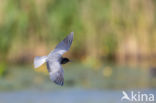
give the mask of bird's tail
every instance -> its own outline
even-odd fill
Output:
[[[34,59],[34,68],[37,68],[46,62],[47,56],[36,56]]]

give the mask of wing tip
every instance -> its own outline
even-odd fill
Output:
[[[54,81],[54,83],[56,83],[58,85],[63,86],[64,84],[64,82],[63,81],[59,82],[60,81]]]
[[[74,36],[74,32],[72,32],[68,35],[71,36],[73,37]]]
[[[74,32],[69,33],[72,35],[74,35]]]
[[[63,75],[60,74],[60,75],[54,73],[54,75],[51,71],[50,74],[50,79],[56,84],[60,86],[63,86],[64,84],[64,79]]]

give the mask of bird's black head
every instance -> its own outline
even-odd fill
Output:
[[[67,58],[62,58],[61,60],[61,64],[65,64],[71,61]]]

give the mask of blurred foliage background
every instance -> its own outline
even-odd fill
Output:
[[[75,33],[74,37],[74,41],[69,52],[64,55],[74,60],[73,66],[65,67],[70,68],[68,72],[74,68],[79,67],[79,71],[88,70],[84,72],[91,76],[86,76],[81,79],[72,78],[75,80],[82,80],[81,83],[87,86],[96,84],[94,87],[102,88],[104,87],[108,88],[131,87],[155,87],[156,64],[155,66],[156,58],[156,1],[154,0],[91,0],[1,0],[0,7],[0,73],[2,80],[1,80],[4,85],[1,84],[2,89],[6,84],[9,89],[11,84],[14,87],[8,78],[12,78],[10,73],[13,70],[22,72],[28,69],[24,68],[32,68],[28,71],[33,71],[33,57],[38,56],[47,55],[62,39],[72,31]],[[99,87],[96,83],[88,83],[88,78],[91,81],[98,78],[97,82],[109,81]],[[126,84],[127,78],[133,74],[134,78],[130,78],[130,82],[134,82],[133,85]],[[122,80],[120,83],[114,82],[119,86],[113,87],[114,81],[118,81]],[[67,84],[71,85],[73,84],[73,80],[69,80]],[[20,69],[10,69],[17,66],[21,66]],[[70,76],[68,73],[69,79],[76,75]],[[41,81],[40,79],[36,79],[37,83]],[[154,79],[149,78],[152,74]],[[127,69],[125,68],[138,68],[136,69]],[[104,80],[102,75],[104,75],[106,80]],[[135,81],[138,76],[140,79]],[[74,69],[73,73],[78,71]],[[88,69],[81,69],[83,68],[90,68]],[[113,65],[119,65],[119,67]],[[86,75],[82,73],[81,75]],[[96,76],[97,78],[92,78]],[[87,72],[91,71],[91,73]],[[100,77],[98,73],[100,73]]]

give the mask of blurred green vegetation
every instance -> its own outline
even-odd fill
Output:
[[[0,7],[0,76],[6,72],[5,69],[8,65],[13,64],[29,64],[33,62],[33,57],[39,55],[46,55],[68,34],[73,31],[75,33],[74,37],[74,41],[69,53],[65,54],[71,58],[76,60],[81,61],[90,67],[99,68],[103,61],[107,60],[113,61],[124,64],[130,61],[130,63],[135,64],[142,62],[146,66],[146,61],[149,62],[150,60],[150,66],[155,67],[156,43],[156,2],[152,0],[96,0],[98,1],[92,0],[34,0],[1,0]]]
[[[76,88],[97,89],[111,89],[109,90],[131,89],[136,88],[134,89],[152,88],[156,87],[156,78],[150,76],[150,71],[147,69],[143,69],[139,67],[135,68],[124,66],[105,64],[100,67],[99,70],[94,70],[94,69],[84,65],[78,63],[75,63],[71,64],[65,65],[65,71],[64,78],[65,80],[63,88],[59,86],[50,81],[50,78],[42,73],[37,72],[33,71],[31,66],[17,66],[11,67],[10,66],[9,71],[6,75],[5,78],[0,78],[0,91],[21,90],[26,89],[53,90],[71,88]]]

